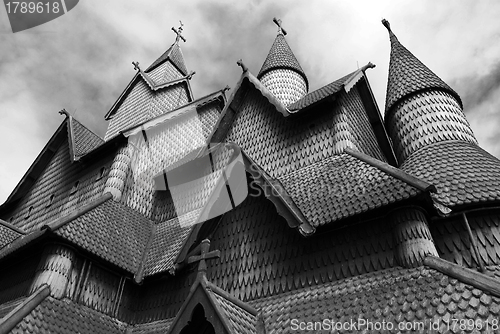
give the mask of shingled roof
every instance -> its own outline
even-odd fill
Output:
[[[398,178],[377,167],[359,159],[348,153],[342,153],[325,159],[279,178],[280,182],[311,224],[315,227],[328,224],[358,214],[400,201],[414,197],[426,190],[432,190],[430,183],[422,190],[409,183],[405,178]],[[388,168],[392,168],[384,163],[378,162]]]
[[[91,151],[95,149],[104,143],[103,139],[92,131],[86,127],[73,117],[68,115],[68,122],[70,145],[70,150],[73,154],[72,159],[77,160]]]
[[[438,89],[446,91],[453,95],[462,106],[460,96],[450,87],[427,67],[399,42],[394,33],[393,33],[387,20],[383,20],[382,22],[389,32],[391,47],[388,82],[386,96],[386,107],[385,109],[386,117],[390,110],[399,100],[408,95],[426,89]]]
[[[23,232],[18,229],[14,226],[0,219],[0,249],[9,244],[16,239],[24,234]]]
[[[49,296],[45,298],[42,302],[18,323],[10,333],[20,333],[27,334],[36,333],[101,334],[115,333],[118,334],[126,333],[127,325],[113,318],[85,306],[75,303],[68,299],[59,300]]]
[[[154,223],[126,205],[113,201],[109,195],[106,200],[101,204],[63,225],[59,227],[57,223],[49,226],[54,230],[56,234],[92,253],[132,273],[136,273],[142,264],[143,258],[147,243],[152,234],[152,227]]]
[[[301,75],[306,82],[307,87],[308,85],[308,80],[302,68],[299,63],[285,39],[284,35],[281,33],[279,33],[276,38],[257,76],[258,80],[259,79],[268,72],[274,69],[291,69],[295,71]]]
[[[175,42],[157,59],[146,69],[146,73],[151,71],[159,65],[167,60],[170,60],[182,74],[187,75],[188,71],[185,64],[183,55],[180,47],[178,43],[179,42]]]
[[[363,319],[373,323],[378,322],[392,323],[396,330],[399,323],[410,322],[420,322],[426,326],[410,332],[428,333],[430,321],[438,323],[439,333],[448,332],[445,319],[479,319],[484,322],[488,319],[498,318],[500,310],[500,298],[492,296],[488,293],[461,282],[437,271],[423,266],[413,269],[393,268],[298,290],[267,298],[250,302],[255,307],[261,311],[265,320],[267,333],[276,333],[287,332],[301,322],[323,322],[324,319],[342,323],[358,323],[358,319]],[[354,333],[363,332],[380,332],[363,327],[353,328],[344,332]],[[318,329],[310,332],[320,332]]]
[[[451,207],[476,203],[486,203],[500,200],[500,161],[493,156],[474,144],[462,141],[443,141],[426,146],[413,153],[400,167],[404,171],[435,185],[438,193],[433,196],[443,204]]]

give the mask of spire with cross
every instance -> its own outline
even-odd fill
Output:
[[[210,240],[204,239],[200,245],[200,255],[193,255],[188,258],[188,264],[199,262],[198,267],[198,274],[197,274],[199,278],[206,275],[207,268],[206,261],[207,259],[218,258],[220,257],[220,250],[209,251],[210,247]]]
[[[273,18],[273,22],[277,25],[279,29],[278,30],[278,34],[283,34],[283,36],[286,36],[287,34],[286,30],[282,27],[282,20],[275,17]]]
[[[172,27],[172,30],[177,34],[175,43],[178,43],[181,38],[185,43],[186,41],[186,40],[182,35],[183,27],[182,29],[183,25],[182,21],[178,21],[180,22],[180,25],[178,29],[174,29],[176,28]]]

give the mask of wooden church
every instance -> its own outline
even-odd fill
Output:
[[[259,72],[255,75],[239,60],[243,74],[235,86],[195,99],[189,86],[193,73],[188,70],[181,51],[182,27],[175,29],[176,41],[146,70],[134,63],[136,73],[104,118],[110,123],[103,140],[63,110],[63,121],[0,209],[0,333],[229,333],[486,333],[500,332],[500,160],[480,148],[465,116],[461,97],[401,44],[385,19],[391,46],[384,118],[377,105],[365,72],[375,67],[370,63],[309,93],[309,79],[287,42],[281,21],[274,19],[279,31]]]

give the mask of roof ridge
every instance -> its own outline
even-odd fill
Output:
[[[141,77],[147,85],[152,91],[156,92],[161,89],[168,88],[174,85],[184,83],[188,83],[191,79],[195,72],[188,73],[183,77],[159,84],[156,84],[153,79],[150,78],[148,74],[144,72],[139,68],[139,69],[134,76],[127,86],[115,102],[111,107],[104,117],[106,121],[115,113],[121,104],[135,86],[137,78]]]
[[[436,192],[437,190],[435,186],[412,175],[402,170],[370,156],[362,152],[356,151],[349,147],[348,146],[345,150],[346,153],[376,168],[387,174],[400,180],[414,187],[419,190],[423,191],[427,191]]]
[[[105,202],[113,198],[111,193],[107,192],[100,197],[95,200],[88,203],[88,204],[84,205],[79,209],[72,211],[66,215],[58,218],[51,222],[42,226],[41,229],[47,229],[51,231],[55,231],[70,222],[79,217],[83,215],[89,211],[99,206]]]
[[[5,221],[2,219],[0,219],[0,225],[2,225],[20,234],[25,235],[29,233],[26,231],[10,223]]]
[[[156,236],[157,226],[155,223],[152,223],[150,236],[149,237],[144,249],[143,252],[139,267],[134,275],[134,281],[139,284],[143,279],[144,277],[144,272],[146,267],[146,263],[148,258],[149,252],[153,243],[155,236]]]
[[[217,95],[222,96],[225,101],[224,92],[224,88],[215,92],[208,94],[189,103],[178,107],[165,113],[159,115],[152,118],[148,119],[143,122],[129,127],[120,131],[120,133],[125,134],[125,132],[129,132],[141,127],[148,123],[157,121],[163,117],[167,117],[172,115],[174,113],[193,106],[197,108],[211,102],[216,99]],[[209,98],[214,97],[211,99]]]
[[[38,289],[29,296],[21,303],[0,320],[0,333],[7,333],[11,331],[22,319],[30,313],[46,298],[50,295],[50,287],[46,284],[42,284]]]
[[[206,285],[211,291],[215,293],[234,304],[254,316],[258,316],[259,312],[259,311],[249,304],[243,301],[232,295],[228,292],[219,287],[213,283],[207,280]]]

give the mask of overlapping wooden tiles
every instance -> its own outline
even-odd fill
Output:
[[[393,142],[395,153],[399,161],[402,163],[414,152],[423,147],[436,142],[447,140],[460,140],[471,143],[478,144],[468,122],[460,106],[455,98],[447,92],[432,90],[418,93],[403,100],[395,106],[393,110],[388,116],[386,120],[388,132]]]
[[[500,161],[476,145],[468,142],[460,141],[443,141],[422,148],[410,156],[401,166],[402,170],[437,187],[437,193],[433,195],[443,204],[452,207],[475,203],[489,203],[500,200]]]
[[[75,156],[80,157],[84,155],[94,149],[100,145],[104,142],[100,137],[84,126],[80,122],[73,118],[71,123],[73,134]]]
[[[70,333],[93,334],[122,334],[126,333],[127,325],[109,316],[104,315],[98,311],[92,309],[67,300],[59,300],[49,296],[44,300],[32,311],[18,323],[11,333],[27,334],[42,333]]]
[[[278,215],[274,206],[261,194],[257,197],[249,196],[240,206],[226,214],[212,237],[211,249],[220,249],[222,258],[210,261],[207,277],[210,281],[242,300],[249,300],[277,294],[284,292],[390,267],[394,264],[392,231],[385,221],[376,220],[324,234],[318,231],[316,235],[310,238],[304,238],[295,230],[290,228],[284,219]]]
[[[9,227],[5,225],[4,226],[0,220],[0,249],[11,243],[14,240],[18,238],[21,234]]]
[[[451,262],[471,268],[478,268],[478,263],[475,254],[471,247],[472,247],[470,238],[461,215],[458,215],[451,218],[433,221],[430,226],[436,247],[441,257]],[[496,209],[486,209],[482,211],[467,213],[467,217],[472,231],[472,234],[477,244],[482,264],[488,266],[500,264],[500,210]]]
[[[448,92],[454,96],[460,101],[459,95],[402,45],[394,35],[391,35],[391,50],[388,81],[386,99],[386,117],[389,117],[389,112],[395,103],[405,96],[422,90],[429,89],[444,91]]]
[[[383,160],[383,158],[373,133],[359,99],[357,92],[354,88],[340,103],[344,107],[330,110],[318,110],[311,114],[300,118],[285,118],[272,107],[257,91],[253,90],[247,95],[227,136],[226,140],[235,142],[260,166],[273,177],[284,175],[331,156],[336,153],[336,145],[339,141],[352,139],[356,142],[356,147],[363,152]],[[334,113],[345,112],[348,138],[338,138],[335,132]],[[362,119],[362,127],[353,126]]]
[[[153,70],[146,74],[158,85],[180,79],[185,76],[181,73],[180,73],[170,61],[167,61],[157,67]]]
[[[27,231],[35,230],[59,217],[64,216],[74,209],[92,201],[101,196],[113,157],[109,156],[98,162],[85,168],[80,164],[71,162],[70,158],[68,142],[64,140],[55,154],[31,189],[27,193],[13,211],[5,217],[12,224]]]
[[[301,322],[323,322],[324,320],[352,324],[359,324],[358,319],[363,319],[372,323],[386,324],[385,329],[376,330],[372,327],[346,327],[345,333],[375,332],[428,333],[460,333],[473,332],[496,333],[500,311],[500,298],[492,296],[490,294],[423,266],[413,269],[395,268],[299,290],[251,302],[253,306],[261,310],[264,317],[267,333],[287,333]],[[469,328],[454,326],[453,319],[466,320]],[[407,325],[411,323],[407,330],[398,330],[398,324]],[[388,322],[393,326],[393,330],[388,330]],[[311,330],[306,333],[316,333],[320,330]],[[324,332],[331,332],[326,327]],[[430,328],[431,322],[436,325]],[[490,327],[494,322],[495,328]],[[487,322],[489,326],[486,331]]]
[[[189,102],[187,88],[184,84],[177,84],[155,92],[141,79],[139,79],[112,117],[109,124],[105,137],[106,140],[116,135],[121,131],[142,123],[150,119],[182,106]]]
[[[295,102],[304,96],[307,92],[307,87],[304,79],[298,72],[288,69],[283,69],[274,69],[264,74],[260,80],[265,87],[286,106]]]
[[[131,169],[126,178],[123,201],[129,206],[156,221],[164,221],[173,218],[178,215],[183,215],[201,207],[210,194],[216,180],[216,175],[203,179],[198,180],[191,188],[172,198],[170,193],[156,188],[154,178],[180,160],[190,152],[205,145],[206,139],[214,125],[220,110],[220,106],[214,102],[201,107],[199,111],[195,111],[160,125],[152,129],[146,130],[147,142],[141,133],[137,134],[135,139],[130,139],[129,144],[132,150]]]
[[[119,311],[117,317],[123,321],[133,324],[140,324],[165,319],[169,319],[175,317],[182,304],[188,295],[191,286],[194,282],[196,271],[187,270],[172,276],[165,277],[154,280],[145,281],[143,285],[138,285],[128,281],[125,284]]]
[[[283,176],[278,179],[307,219],[315,227],[328,224],[332,224],[343,219],[416,196],[420,191],[403,181],[387,174],[379,169],[368,164],[346,153],[342,153]]]

